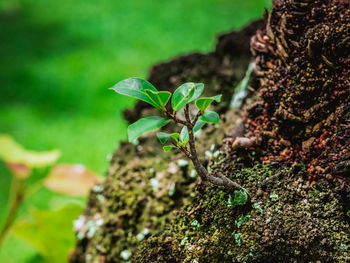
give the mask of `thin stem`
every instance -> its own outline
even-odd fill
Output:
[[[176,113],[173,114],[169,113],[168,109],[166,112],[165,112],[168,117],[172,119],[177,123],[179,123],[187,126],[187,122],[180,119],[176,117]]]
[[[181,151],[190,159],[192,159],[192,155],[191,154],[186,148],[182,146],[178,146],[176,143],[172,142],[172,143],[175,147]]]
[[[189,106],[187,103],[184,109],[185,121],[177,118],[175,113],[171,114],[168,110],[166,112],[167,116],[172,119],[177,123],[187,126],[189,135],[189,145],[190,153],[186,148],[182,146],[178,146],[177,144],[173,143],[175,147],[183,152],[192,162],[199,176],[202,181],[208,181],[215,185],[224,187],[230,190],[237,189],[246,190],[238,184],[234,182],[221,173],[217,177],[210,174],[207,170],[202,164],[198,158],[193,130],[194,125],[202,114],[202,112],[198,111],[193,121],[191,121],[189,110]]]
[[[208,175],[207,177],[208,172],[205,168],[201,163],[198,158],[194,140],[194,136],[192,127],[188,127],[189,135],[189,143],[190,151],[192,156],[191,160],[197,171],[200,178],[204,181],[208,179]]]
[[[25,198],[26,200],[36,193],[39,190],[43,187],[44,179],[42,179],[38,181],[28,188],[27,189],[26,193],[25,194]]]
[[[187,125],[188,129],[189,127],[193,127],[193,125],[190,118],[189,111],[189,106],[187,103],[184,109],[185,116],[187,123],[186,127]]]
[[[195,140],[193,130],[193,123],[191,123],[189,113],[188,106],[187,104],[184,113],[185,111],[185,117],[188,123],[187,124],[189,135],[189,145],[192,158],[190,158],[198,173],[198,174],[203,181],[208,181],[215,185],[220,186],[222,186],[229,190],[239,189],[245,191],[245,189],[241,186],[238,183],[234,182],[221,173],[219,173],[218,177],[216,177],[209,173],[199,160],[198,157],[195,144]],[[199,114],[197,113],[198,118]]]
[[[196,115],[192,123],[193,125],[194,126],[198,120],[199,118],[202,114],[203,113],[199,110]]]
[[[4,224],[1,230],[0,235],[0,247],[3,242],[16,217],[18,210],[24,199],[25,189],[25,187],[22,181],[15,176],[13,178],[13,188],[10,190],[14,191],[14,197],[9,207],[8,215],[7,216]]]

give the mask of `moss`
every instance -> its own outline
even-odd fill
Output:
[[[196,260],[200,262],[310,262],[316,259],[322,262],[345,262],[350,259],[348,251],[343,249],[341,244],[350,245],[349,224],[345,221],[339,197],[330,190],[328,181],[324,181],[317,187],[318,195],[315,199],[314,190],[309,188],[309,183],[303,177],[295,178],[290,178],[292,168],[267,168],[272,175],[257,181],[254,172],[258,175],[266,172],[266,167],[252,167],[248,174],[254,179],[246,180],[245,187],[252,190],[252,202],[244,206],[238,207],[228,207],[226,202],[228,194],[217,188],[207,187],[200,189],[191,206],[185,207],[172,223],[166,226],[165,234],[167,242],[172,244],[170,250],[163,250],[161,256],[172,262],[192,262]],[[160,254],[152,255],[154,238],[158,238],[156,246],[162,247],[163,245],[160,237],[152,237],[152,244],[146,239],[133,258],[133,262],[159,262],[147,260]],[[193,223],[194,219],[200,224],[199,228],[193,229]],[[259,203],[261,208],[259,209],[251,203]],[[237,224],[241,219],[245,218],[244,223]],[[194,211],[193,206],[198,206]]]
[[[179,167],[176,162],[182,155],[164,154],[152,136],[142,138],[139,145],[124,144],[115,154],[102,192],[92,192],[85,214],[87,225],[98,218],[103,218],[103,223],[92,236],[86,227],[82,227],[72,262],[123,262],[123,255],[132,254],[131,262],[338,262],[350,262],[350,222],[347,212],[349,208],[349,146],[349,59],[348,38],[343,37],[349,33],[350,10],[338,1],[297,1],[275,0],[266,28],[257,32],[251,43],[256,64],[256,73],[260,82],[252,81],[258,90],[256,98],[247,98],[246,105],[249,109],[244,115],[244,124],[237,126],[237,120],[242,117],[242,112],[227,109],[228,95],[221,111],[223,116],[218,129],[211,127],[207,128],[200,139],[199,150],[201,156],[207,156],[203,162],[212,173],[221,173],[244,186],[250,192],[250,200],[244,206],[234,206],[227,200],[234,195],[220,188],[208,185],[197,185],[195,178],[191,178],[191,166]],[[236,80],[234,74],[225,79],[217,70],[227,59],[232,67],[235,63],[231,53],[227,55],[219,44],[221,51],[205,56],[197,54],[179,58],[170,63],[153,68],[152,82],[160,87],[175,86],[184,80],[203,79],[212,90],[221,89],[228,93]],[[221,148],[221,140],[225,134],[229,142],[242,135],[255,137],[256,145],[246,148],[232,150],[227,142]],[[130,116],[148,115],[149,110],[141,105]],[[145,229],[149,229],[149,233],[141,235]],[[188,67],[197,63],[203,65]]]

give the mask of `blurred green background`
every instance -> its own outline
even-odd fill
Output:
[[[108,158],[118,146],[119,142],[126,138],[126,124],[121,114],[124,109],[133,105],[134,101],[118,95],[107,89],[118,81],[131,76],[146,77],[150,66],[178,55],[195,51],[206,52],[213,49],[216,41],[215,37],[218,33],[239,28],[254,18],[261,17],[264,8],[270,5],[270,0],[179,0],[175,1],[157,0],[150,1],[140,0],[123,1],[119,0],[74,0],[1,0],[0,5],[0,82],[1,87],[0,106],[0,133],[8,133],[28,149],[41,150],[59,149],[63,152],[60,162],[79,163],[102,175],[108,167]],[[10,235],[0,251],[0,262],[47,262],[30,243]],[[78,203],[80,208],[84,203],[84,199],[74,199],[42,189],[25,203],[20,212],[19,218],[34,207],[40,209],[57,209],[68,203]],[[2,223],[7,209],[7,198],[11,176],[4,164],[0,162],[0,223]],[[70,216],[66,216],[67,226],[63,228],[71,238],[63,240],[65,249],[74,245],[71,218],[75,214],[70,212]],[[56,239],[48,237],[42,236],[49,243]],[[61,244],[52,244],[52,249]]]

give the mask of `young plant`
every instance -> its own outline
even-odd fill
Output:
[[[81,213],[81,207],[76,204],[67,205],[58,210],[42,210],[36,209],[29,213],[18,218],[18,213],[23,204],[28,201],[31,196],[44,187],[54,192],[76,197],[80,197],[87,196],[90,190],[96,183],[101,181],[97,175],[82,165],[60,164],[52,165],[56,163],[60,156],[60,151],[56,150],[41,152],[32,151],[25,148],[17,142],[10,135],[4,134],[0,134],[0,162],[4,162],[9,170],[12,174],[12,181],[8,201],[8,211],[4,218],[4,222],[0,227],[0,250],[7,237],[11,230],[18,237],[25,240],[36,248],[50,262],[61,262],[66,255],[64,254],[72,243],[68,244],[68,240],[65,236],[64,242],[59,242],[62,238],[62,231],[66,230],[71,231],[71,222],[77,215]],[[54,245],[54,253],[51,246],[46,244],[48,233],[56,242],[52,242]],[[47,167],[52,167],[49,171]]]
[[[129,78],[117,83],[112,89],[120,94],[132,97],[147,102],[159,110],[164,116],[151,116],[140,119],[128,127],[128,138],[131,143],[142,135],[149,132],[156,130],[170,123],[175,123],[183,126],[180,133],[172,133],[158,132],[157,137],[162,144],[169,143],[168,145],[163,146],[164,151],[166,152],[172,149],[177,149],[183,152],[192,162],[196,170],[198,175],[202,181],[208,181],[213,184],[218,186],[222,186],[229,190],[237,189],[244,190],[241,186],[220,173],[215,176],[207,171],[207,170],[200,161],[198,157],[195,142],[195,134],[207,123],[219,123],[219,115],[213,111],[207,111],[207,109],[214,101],[221,102],[221,95],[217,95],[212,97],[201,97],[205,86],[201,83],[188,82],[183,84],[176,89],[173,94],[167,91],[158,91],[152,84],[145,80],[138,78]],[[191,116],[189,109],[190,103],[194,103],[198,111],[194,116]],[[177,113],[183,109],[184,119],[178,118]],[[171,102],[168,106],[168,104],[171,97]]]

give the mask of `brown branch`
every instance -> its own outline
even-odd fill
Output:
[[[189,106],[187,103],[184,110],[186,121],[177,118],[175,114],[176,113],[172,114],[166,111],[167,116],[172,119],[177,123],[183,124],[183,125],[187,126],[189,134],[189,145],[190,153],[184,146],[179,146],[173,142],[173,145],[178,149],[182,151],[192,162],[199,176],[202,181],[208,181],[215,185],[224,187],[229,190],[239,189],[240,190],[246,190],[237,183],[234,182],[221,173],[217,177],[208,172],[206,168],[202,164],[199,160],[198,157],[195,144],[195,140],[193,130],[193,128],[198,119],[202,115],[201,111],[198,111],[193,121],[191,121],[189,110]]]
[[[194,121],[191,121],[189,111],[189,105],[187,104],[184,110],[185,115],[186,119],[186,121],[190,123],[190,127],[192,127],[193,128],[196,123],[198,119],[202,114],[203,113],[199,110],[195,116],[193,120]]]
[[[189,216],[196,212],[197,211],[201,208],[201,204],[198,205],[198,206],[191,210],[192,211],[187,212],[188,217]]]
[[[186,148],[182,146],[178,146],[176,143],[172,142],[172,143],[175,147],[181,151],[190,159],[192,159],[192,155],[191,154]]]
[[[189,145],[192,157],[191,160],[196,169],[199,176],[203,181],[208,181],[215,185],[220,186],[222,186],[229,190],[239,189],[240,190],[244,190],[244,188],[237,183],[234,182],[221,173],[220,172],[218,177],[213,176],[211,173],[210,174],[207,170],[202,164],[199,160],[198,157],[195,144],[195,140],[193,132],[193,128],[192,125],[188,125],[189,135]],[[185,111],[185,115],[188,120],[189,116],[188,109],[186,110]]]
[[[169,113],[168,109],[166,112],[165,112],[167,116],[171,119],[172,119],[177,123],[179,123],[187,126],[188,123],[187,122],[176,117],[176,113],[173,114]]]
[[[184,109],[185,117],[188,124],[187,127],[189,124],[192,128],[192,125],[189,113],[189,104],[186,104],[185,108]]]
[[[185,154],[189,159],[192,159],[192,155],[191,154],[184,146],[180,146],[180,148]]]
[[[196,115],[192,123],[193,125],[194,126],[198,120],[199,118],[202,114],[203,113],[199,110]]]

